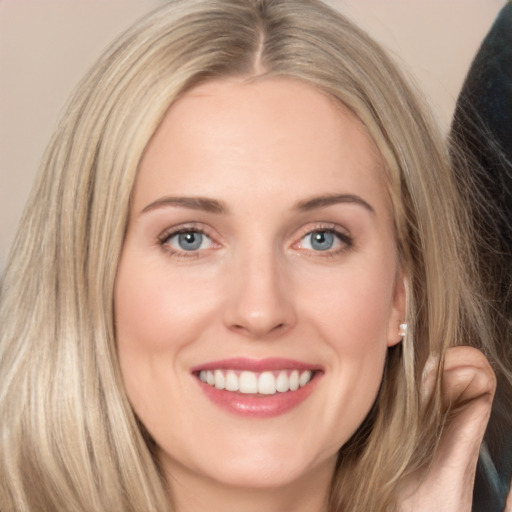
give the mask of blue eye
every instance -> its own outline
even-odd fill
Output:
[[[188,251],[192,251],[196,250],[200,248],[203,242],[203,237],[202,233],[194,232],[188,232],[186,233],[181,233],[176,235],[178,244],[181,249]]]
[[[189,230],[175,233],[168,236],[161,243],[166,244],[176,251],[181,251],[192,252],[212,247],[213,243],[211,239],[205,234],[200,231],[194,230]]]
[[[309,235],[310,239],[310,244],[313,250],[323,251],[331,249],[333,246],[335,241],[335,237],[332,232],[324,231],[315,231]]]
[[[346,235],[330,229],[317,229],[306,234],[300,241],[300,248],[318,252],[328,252],[326,251],[336,252],[336,250],[341,250],[350,246],[351,242],[350,238]]]

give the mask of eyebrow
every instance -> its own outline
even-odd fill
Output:
[[[299,211],[310,211],[316,209],[324,208],[338,204],[353,204],[361,206],[373,214],[375,214],[374,208],[367,202],[357,195],[349,194],[327,194],[329,195],[316,196],[299,202],[296,207]]]
[[[141,214],[157,209],[167,207],[180,207],[212,213],[219,214],[225,214],[229,212],[227,205],[223,202],[215,199],[200,197],[162,197],[146,206],[141,212]],[[315,196],[311,198],[298,202],[294,208],[300,211],[309,211],[324,208],[338,204],[353,204],[361,206],[373,214],[375,214],[374,208],[367,202],[357,195],[349,194],[326,194],[328,195]]]
[[[174,206],[186,208],[194,210],[200,210],[217,214],[224,214],[228,212],[228,208],[224,202],[213,199],[200,197],[163,197],[149,204],[142,210],[141,214],[164,207],[172,207]]]

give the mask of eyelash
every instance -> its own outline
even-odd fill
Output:
[[[343,253],[351,249],[354,244],[353,238],[345,232],[338,229],[333,225],[320,225],[313,228],[305,228],[299,236],[297,241],[293,243],[291,247],[293,248],[300,244],[304,238],[315,233],[328,233],[334,235],[342,245],[335,250],[328,249],[324,251],[301,248],[310,255],[325,257],[334,257]],[[192,250],[190,251],[174,249],[169,243],[172,238],[180,234],[197,233],[207,237],[213,244],[217,245],[209,234],[201,227],[193,224],[167,230],[158,236],[158,245],[171,256],[181,258],[196,258],[201,256],[201,250]]]
[[[179,250],[174,249],[169,243],[170,239],[180,234],[197,233],[207,237],[209,239],[214,243],[211,236],[201,227],[191,224],[193,225],[189,225],[164,231],[158,238],[158,243],[162,249],[172,256],[180,258],[195,258],[200,256],[200,250],[193,251]]]
[[[339,230],[335,225],[330,224],[326,225],[322,225],[316,226],[312,229],[307,227],[300,236],[298,242],[295,242],[292,246],[300,244],[303,239],[315,233],[328,233],[333,235],[337,238],[341,245],[342,246],[334,250],[328,249],[324,251],[319,250],[303,249],[305,251],[316,256],[331,258],[335,257],[352,249],[354,245],[353,237],[348,234],[344,231]]]

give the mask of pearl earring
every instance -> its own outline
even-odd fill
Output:
[[[407,323],[401,323],[399,326],[399,334],[402,338],[403,337],[407,334]]]

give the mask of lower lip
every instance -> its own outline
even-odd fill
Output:
[[[196,379],[204,393],[212,402],[228,412],[242,416],[256,418],[271,418],[284,414],[298,406],[309,397],[314,390],[321,375],[318,371],[309,383],[295,391],[290,391],[282,393],[278,392],[273,395],[244,394],[222,390],[216,388]]]

